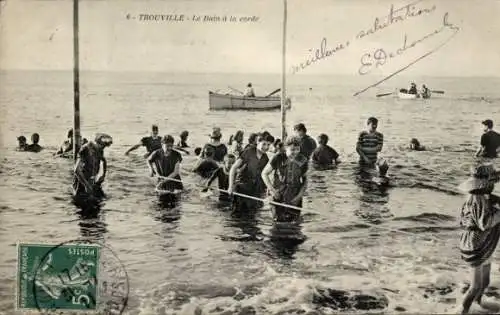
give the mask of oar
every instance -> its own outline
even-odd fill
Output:
[[[269,94],[264,97],[269,97],[279,92],[280,90],[281,92],[281,88],[279,88]]]
[[[439,90],[432,90],[431,89],[432,93],[441,94],[445,94],[445,91]]]
[[[392,92],[388,93],[377,94],[376,97],[380,97],[390,95],[394,93]]]
[[[241,94],[245,94],[244,93],[230,86],[227,87],[230,88],[232,90]]]

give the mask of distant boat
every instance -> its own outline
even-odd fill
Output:
[[[425,99],[429,99],[431,96],[430,91],[429,93],[425,95],[419,94],[409,94],[406,89],[400,89],[398,92],[398,98],[403,99],[417,99],[421,98]]]
[[[264,110],[281,109],[281,96],[268,96],[246,97],[241,95],[225,94],[221,94],[209,91],[209,110]],[[287,97],[287,108],[291,108],[291,100]]]

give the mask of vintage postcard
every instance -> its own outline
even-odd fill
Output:
[[[500,132],[500,22],[500,0],[428,0],[231,0],[0,0],[0,314],[262,314],[439,314],[500,313],[500,256],[496,251],[500,237]]]

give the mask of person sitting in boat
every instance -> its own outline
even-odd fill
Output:
[[[199,175],[203,178],[210,178],[215,171],[219,168],[219,164],[215,161],[213,157],[214,157],[215,149],[210,146],[206,148],[206,149],[204,158],[199,159],[195,166],[193,167],[192,172],[193,172]]]
[[[104,196],[101,186],[105,179],[107,172],[107,161],[104,156],[104,149],[112,144],[113,141],[111,136],[103,133],[97,133],[94,142],[88,142],[80,148],[74,172],[73,189],[74,196],[98,197],[99,198]],[[97,176],[101,169],[101,161],[102,163],[102,174],[98,179]]]
[[[309,159],[316,148],[317,146],[316,142],[313,138],[308,135],[307,134],[307,130],[304,124],[300,123],[294,126],[294,128],[295,136],[299,138],[301,142],[301,153]]]
[[[423,83],[421,92],[422,98],[429,98],[430,96],[430,90],[427,88],[425,84],[424,85]]]
[[[415,83],[413,82],[412,81],[410,88],[408,92],[408,94],[418,94],[417,87]]]
[[[144,156],[145,158],[147,157],[153,152],[159,149],[161,149],[162,145],[161,143],[162,139],[159,135],[158,125],[152,125],[151,130],[151,136],[143,137],[138,144],[135,145],[125,152],[125,156],[126,155],[142,146],[146,148],[147,152]]]
[[[409,147],[410,150],[419,151],[424,151],[426,150],[425,146],[421,145],[418,139],[414,138],[412,138],[410,142]]]
[[[231,196],[227,194],[227,190],[229,186],[229,175],[230,171],[236,160],[236,156],[230,153],[225,156],[224,161],[224,165],[220,167],[215,171],[207,182],[206,187],[201,191],[205,192],[208,191],[209,187],[216,178],[218,179],[218,186],[219,190],[226,190],[224,191],[219,191],[219,201],[226,201],[226,202],[231,200]]]
[[[326,134],[320,134],[318,137],[318,141],[319,145],[312,154],[312,158],[313,166],[318,169],[327,169],[332,167],[340,163],[339,154],[332,148],[327,144],[329,139]]]
[[[253,87],[252,88],[252,83],[248,83],[244,93],[245,98],[246,97],[255,97],[255,93]]]
[[[205,158],[207,149],[208,148],[210,147],[214,149],[213,159],[218,163],[222,163],[224,159],[224,157],[228,152],[227,146],[223,143],[221,141],[222,136],[220,127],[214,127],[211,134],[209,135],[210,137],[210,142],[206,144],[205,145],[202,151],[202,158]]]
[[[38,133],[34,133],[31,137],[32,144],[31,144],[26,147],[26,151],[30,152],[34,152],[36,153],[40,152],[43,148],[38,144],[40,139],[40,137]]]
[[[229,140],[228,144],[230,147],[230,153],[234,154],[237,157],[242,153],[244,149],[243,145],[244,137],[244,133],[242,130],[238,130],[233,137],[233,135],[232,134]]]
[[[16,149],[16,151],[26,151],[27,147],[28,146],[26,137],[21,135],[22,136],[17,137],[18,145]]]
[[[302,207],[302,199],[306,189],[307,185],[308,158],[301,153],[301,140],[297,137],[291,137],[286,142],[285,147],[285,151],[274,156],[272,160],[267,164],[262,173],[262,178],[272,196],[273,201],[298,207]],[[274,220],[280,222],[296,222],[300,217],[300,211],[296,209],[288,208],[284,206],[274,206]],[[274,176],[274,184],[271,178],[272,172],[276,172],[277,176]]]
[[[152,178],[154,175],[160,176],[159,181],[158,189],[171,191],[184,189],[181,181],[180,172],[180,168],[182,160],[181,154],[173,149],[174,147],[174,138],[170,135],[165,135],[162,140],[162,148],[154,151],[147,159],[149,169]]]
[[[265,192],[265,185],[262,180],[261,175],[262,171],[269,161],[267,154],[266,154],[272,142],[269,138],[263,137],[262,135],[257,138],[257,145],[254,147],[250,147],[242,152],[231,169],[229,177],[229,184],[228,191],[231,195],[233,191],[253,197],[261,198]],[[233,204],[232,206],[234,211],[254,210],[263,207],[263,202],[235,195],[233,198]]]

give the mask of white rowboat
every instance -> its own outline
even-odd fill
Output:
[[[246,97],[239,95],[224,94],[220,94],[210,91],[209,92],[209,110],[226,110],[230,109],[235,110],[266,110],[277,109],[281,108],[281,96],[271,96],[267,97],[263,96],[251,97]],[[286,107],[291,108],[291,102],[289,98],[287,100],[288,106]]]

